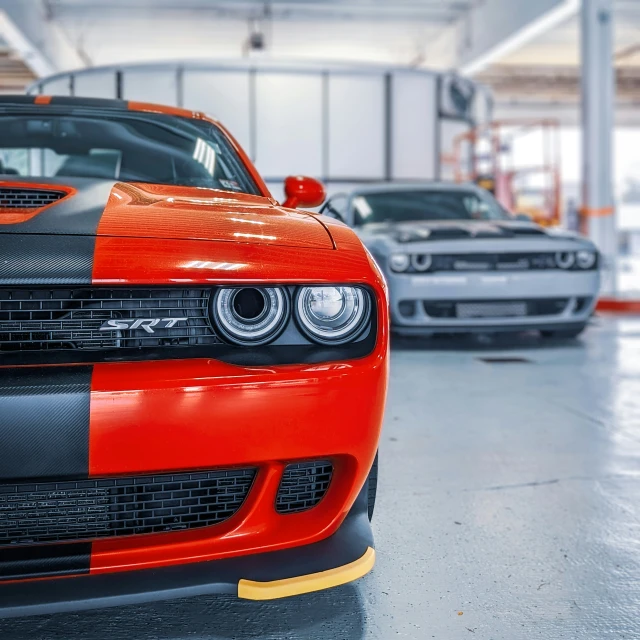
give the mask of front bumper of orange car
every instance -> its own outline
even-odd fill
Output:
[[[15,433],[10,445],[15,459],[14,478],[27,460],[38,480],[21,499],[9,479],[0,481],[0,517],[12,518],[11,500],[51,500],[51,509],[79,495],[100,513],[101,488],[122,478],[159,477],[161,482],[173,481],[171,473],[250,470],[253,475],[245,497],[231,516],[212,526],[155,528],[153,533],[92,538],[88,541],[0,546],[0,618],[124,604],[207,593],[232,593],[251,599],[271,599],[325,588],[353,580],[370,570],[374,562],[373,542],[367,517],[366,482],[376,451],[382,420],[387,379],[386,330],[371,355],[355,360],[317,364],[265,366],[238,366],[211,359],[106,363],[85,366],[0,368],[0,389],[3,411],[27,416],[22,423],[34,428],[34,433]],[[329,486],[321,500],[309,510],[283,514],[275,507],[286,466],[316,461],[329,462],[333,470]],[[68,485],[47,484],[48,464],[53,469],[65,468],[81,493],[68,492]],[[85,422],[89,430],[70,435],[77,424]],[[65,446],[56,445],[67,428]],[[11,475],[11,464],[2,466]]]

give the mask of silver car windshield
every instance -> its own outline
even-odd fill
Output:
[[[513,218],[488,192],[481,194],[475,191],[459,189],[441,189],[415,190],[393,191],[361,194],[353,198],[354,220],[356,226],[377,223],[417,221],[459,220],[508,220]]]

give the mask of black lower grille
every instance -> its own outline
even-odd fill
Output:
[[[135,535],[192,529],[221,523],[236,513],[248,494],[256,473],[255,469],[201,472],[57,482],[0,485],[0,545],[31,544]]]
[[[513,300],[426,301],[423,302],[424,311],[430,318],[455,318],[522,317],[547,316],[559,315],[565,311],[569,302],[568,298],[543,298],[539,299]]]
[[[320,502],[327,492],[332,477],[333,467],[329,461],[314,461],[289,465],[285,468],[279,488],[276,503],[276,511],[282,514],[299,513],[313,508]]]
[[[0,288],[0,352],[21,351],[132,349],[207,345],[221,343],[210,325],[208,309],[210,290],[170,288],[112,288],[93,287],[78,289],[45,288],[39,289]]]

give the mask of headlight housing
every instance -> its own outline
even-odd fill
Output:
[[[597,261],[597,254],[595,251],[587,250],[581,250],[576,253],[576,262],[577,266],[581,269],[592,269]]]
[[[555,255],[555,261],[557,266],[561,269],[567,270],[571,269],[574,265],[576,260],[576,254],[573,252],[557,252]]]
[[[310,287],[301,287],[297,292],[295,304],[295,315],[300,328],[310,339],[321,344],[342,344],[356,339],[365,328],[371,313],[371,307],[370,296],[361,287],[341,286],[314,286]]]
[[[274,340],[283,329],[289,316],[289,298],[285,289],[278,287],[224,287],[217,290],[212,300],[212,315],[214,323],[222,337],[232,343],[240,345],[260,345]]]
[[[418,272],[426,272],[431,266],[432,262],[432,258],[430,254],[413,254],[410,259],[411,265],[414,270]]]
[[[409,255],[405,254],[398,253],[396,254],[392,254],[389,258],[389,265],[392,271],[397,272],[405,272],[409,267],[411,261]]]

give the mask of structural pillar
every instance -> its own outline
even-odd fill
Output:
[[[616,283],[617,229],[614,202],[613,173],[613,144],[615,100],[615,72],[613,58],[613,0],[582,0],[581,32],[582,80],[583,179],[583,199],[582,214],[589,237],[596,243],[602,254],[603,276],[602,295],[616,295]]]

